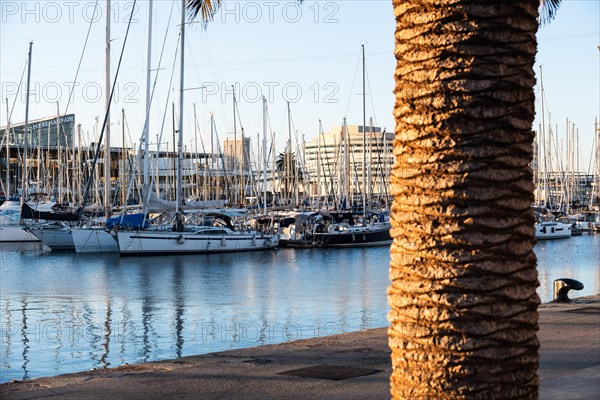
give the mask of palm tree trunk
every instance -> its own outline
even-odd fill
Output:
[[[396,157],[391,184],[394,201],[392,212],[391,285],[388,290],[390,310],[389,344],[392,351],[391,393],[394,398],[417,399],[508,399],[513,398],[536,399],[538,394],[538,341],[536,336],[539,304],[532,211],[533,191],[532,171],[529,166],[533,154],[534,84],[534,65],[539,0],[508,1],[470,0],[393,0],[397,24],[395,53],[397,60],[394,113],[396,121],[394,153]]]

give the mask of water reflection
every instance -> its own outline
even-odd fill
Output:
[[[29,359],[28,355],[29,353],[29,340],[27,332],[28,327],[27,320],[27,306],[28,304],[26,299],[22,297],[21,302],[21,312],[22,316],[21,325],[21,338],[23,346],[22,354],[22,358],[23,362],[21,368],[23,371],[22,379],[29,379],[29,373],[28,369]]]
[[[109,299],[105,300],[106,316],[104,323],[104,331],[102,347],[102,354],[99,363],[100,367],[105,368],[109,366],[110,362],[107,361],[110,351],[110,339],[112,331],[111,330],[111,318],[112,314],[111,303]]]
[[[140,291],[143,295],[141,308],[142,316],[141,320],[142,324],[142,353],[140,354],[142,361],[146,362],[150,359],[152,348],[157,346],[156,339],[156,331],[155,331],[152,318],[155,310],[154,301],[151,284],[152,284],[151,269],[142,268],[139,270],[140,274]]]
[[[116,255],[82,255],[48,252],[39,244],[2,246],[1,285],[2,358],[0,380],[23,379],[217,351],[321,336],[387,325],[388,249],[281,249],[277,251],[211,255],[137,258],[120,258]],[[540,283],[539,293],[543,301],[551,300],[553,279],[571,277],[585,282],[585,289],[577,295],[600,294],[600,236],[583,236],[562,241],[541,242],[536,247]]]
[[[572,292],[570,297],[576,297],[596,294],[600,294],[600,235],[584,235],[580,237],[574,237],[569,239],[538,242],[535,249],[538,260],[538,270],[540,285],[538,292],[543,302],[552,301],[554,280],[561,278],[571,278],[584,282],[584,290]]]
[[[183,269],[181,257],[176,257],[173,272],[172,287],[174,303],[174,308],[175,348],[175,353],[176,357],[182,357],[182,350],[184,342],[183,333],[184,320],[183,317],[185,308],[184,295],[183,296],[184,288],[184,282],[182,278]]]

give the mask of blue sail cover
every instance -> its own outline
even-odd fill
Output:
[[[127,214],[114,217],[107,219],[106,224],[106,229],[112,229],[116,227],[120,229],[140,229],[149,227],[149,224],[147,220],[145,220],[145,216],[142,212],[137,214]]]

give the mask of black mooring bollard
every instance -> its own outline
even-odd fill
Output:
[[[568,292],[572,289],[575,290],[582,290],[584,287],[583,283],[573,279],[567,278],[562,278],[554,280],[554,302],[569,302]]]

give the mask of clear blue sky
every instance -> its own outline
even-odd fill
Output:
[[[320,117],[325,131],[341,123],[346,115],[349,124],[362,124],[360,45],[366,44],[368,85],[367,90],[367,117],[373,117],[377,125],[393,130],[393,46],[394,20],[391,1],[306,1],[300,9],[288,1],[225,1],[224,6],[205,32],[198,24],[186,26],[186,88],[207,87],[186,92],[184,130],[188,147],[193,136],[193,103],[197,103],[198,117],[203,139],[208,145],[209,113],[213,111],[221,140],[233,132],[230,86],[235,83],[244,132],[255,142],[256,134],[263,131],[260,95],[267,95],[271,130],[277,132],[277,147],[280,152],[287,137],[286,100],[290,100],[294,128],[308,139],[315,137]],[[59,101],[61,113],[65,111],[69,95],[96,1],[1,1],[0,32],[0,77],[2,84],[1,125],[6,123],[6,96],[11,108],[27,55],[28,42],[33,40],[31,119],[54,115]],[[564,135],[565,118],[574,121],[579,131],[583,159],[588,160],[591,150],[595,119],[600,115],[600,2],[593,0],[563,2],[555,21],[540,29],[538,63],[542,65],[546,98],[553,122]],[[147,30],[147,3],[141,0],[137,6],[118,81],[118,94],[112,112],[112,145],[120,145],[120,109],[125,108],[128,138],[139,143],[144,117]],[[69,112],[75,113],[86,137],[92,139],[96,116],[104,117],[104,74],[105,0],[99,0],[100,13],[91,25],[90,35]],[[152,110],[151,137],[160,131],[176,46],[180,16],[180,0],[175,0]],[[114,77],[133,1],[113,2],[111,68]],[[170,0],[154,0],[152,66],[156,69],[173,4]],[[17,99],[12,122],[24,121],[24,94]],[[169,107],[163,141],[172,142],[171,112]],[[180,83],[177,64],[173,83],[176,89]],[[178,93],[172,91],[170,101],[178,104]],[[586,160],[580,169],[587,170]]]

